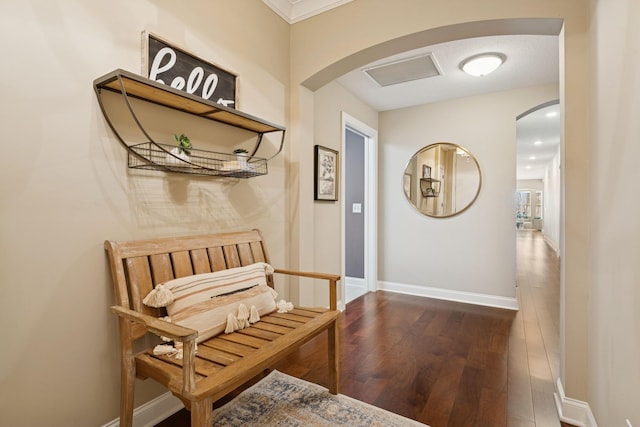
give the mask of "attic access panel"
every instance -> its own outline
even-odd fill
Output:
[[[378,84],[383,87],[411,81],[438,76],[441,72],[434,59],[432,53],[404,59],[385,64],[379,65],[362,70]]]

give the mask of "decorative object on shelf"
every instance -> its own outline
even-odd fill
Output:
[[[189,137],[183,134],[182,133],[179,137],[177,134],[174,134],[174,137],[177,142],[181,152],[185,153],[188,157],[191,153],[190,150],[192,147],[192,145]]]
[[[142,34],[143,46],[143,74],[153,81],[165,84],[177,89],[232,108],[237,108],[237,75],[207,61],[201,59],[186,50],[179,48],[156,35],[144,30]]]
[[[237,161],[246,163],[248,156],[248,150],[241,148],[237,149],[236,148],[233,152],[236,156]]]
[[[245,113],[148,79],[124,70],[116,70],[106,75],[94,80],[94,89],[101,109],[107,123],[119,141],[128,152],[128,164],[130,168],[182,173],[202,176],[219,177],[248,178],[267,174],[267,161],[281,153],[283,148],[286,128]],[[190,159],[186,161],[170,154],[171,150],[178,147],[157,143],[146,129],[136,111],[137,104],[131,103],[131,97],[173,110],[193,115],[207,121],[211,121],[242,129],[255,134],[257,138],[251,152],[256,153],[260,146],[265,133],[281,132],[280,141],[277,152],[268,158],[249,157],[242,166],[235,155],[189,148]],[[123,136],[121,123],[112,121],[113,111],[117,104],[104,102],[103,97],[104,93],[114,93],[121,96],[122,104],[138,127],[140,131],[148,140],[142,143],[127,142]],[[170,156],[175,162],[166,159]]]
[[[339,167],[338,158],[338,151],[323,147],[319,145],[315,145],[314,150],[314,200],[334,201],[338,200]]]
[[[422,178],[431,178],[431,167],[425,164],[423,164],[422,169]]]
[[[173,148],[170,152],[171,153],[166,155],[166,160],[167,164],[178,165],[184,164],[184,162],[190,162],[190,157],[192,145],[189,138],[183,134],[180,135],[174,134],[174,139],[178,142],[178,146]]]

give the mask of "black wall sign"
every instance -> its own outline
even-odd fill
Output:
[[[151,33],[146,32],[142,34],[146,39],[146,75],[151,80],[163,83],[177,89],[229,107],[236,108],[236,84],[237,76],[225,70],[199,58],[181,49],[171,45]]]

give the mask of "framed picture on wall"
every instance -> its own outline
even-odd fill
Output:
[[[422,169],[422,178],[431,178],[431,167],[425,164],[423,164]]]
[[[319,145],[315,145],[314,150],[314,200],[329,201],[338,201],[339,172],[338,151],[323,147]]]

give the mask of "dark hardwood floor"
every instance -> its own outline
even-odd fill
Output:
[[[349,303],[341,318],[341,393],[435,427],[466,426],[552,427],[560,425],[553,400],[554,382],[558,367],[558,344],[559,268],[557,258],[537,232],[521,231],[518,235],[518,279],[521,307],[519,312],[384,292],[370,293]],[[326,333],[314,339],[274,367],[282,372],[327,386]],[[183,410],[156,426],[173,427],[189,425],[189,414]]]

